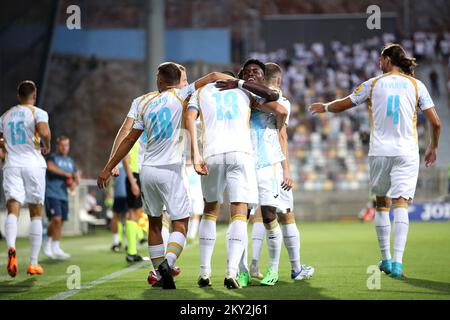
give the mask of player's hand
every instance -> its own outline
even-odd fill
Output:
[[[197,156],[195,157],[194,158],[194,168],[198,175],[208,175],[209,173],[208,169],[204,160],[201,156]]]
[[[293,185],[293,180],[291,175],[290,172],[283,172],[283,180],[281,184],[282,189],[288,191],[292,189]]]
[[[41,147],[41,152],[44,156],[49,154],[50,153],[50,149],[48,149],[44,146]]]
[[[426,151],[424,161],[425,159],[425,163],[426,167],[429,167],[434,165],[436,161],[437,157],[437,149],[430,146],[429,146]]]
[[[97,179],[97,186],[101,189],[102,189],[106,188],[106,184],[108,179],[110,178],[111,174],[111,172],[107,170],[103,169],[105,170],[102,170]]]
[[[240,81],[235,79],[231,79],[229,80],[220,80],[215,83],[215,87],[220,89],[220,91],[221,91],[238,88],[238,81]]]
[[[132,193],[135,197],[139,197],[141,193],[140,189],[137,183],[136,182],[135,180],[134,183],[131,184],[131,189]]]
[[[112,176],[115,177],[119,176],[120,174],[120,172],[118,166],[117,166],[113,168],[111,172]]]
[[[308,107],[309,113],[310,111],[313,115],[317,114],[326,112],[325,111],[325,104],[321,103],[315,103]]]

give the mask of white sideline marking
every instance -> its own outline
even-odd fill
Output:
[[[88,284],[84,285],[79,289],[68,290],[61,292],[46,299],[47,300],[63,300],[68,298],[76,294],[80,291],[84,289],[89,289],[95,286],[99,285],[128,273],[144,267],[148,266],[148,262],[146,263],[141,262],[121,270],[115,272],[90,282]]]
[[[137,270],[144,267],[149,266],[148,262],[140,262],[124,269],[115,272],[90,282],[88,284],[84,285],[79,289],[68,290],[61,292],[46,299],[47,300],[64,300],[71,297],[79,292],[84,289],[90,289],[96,286],[104,283],[108,281],[119,277],[130,272]],[[216,233],[216,238],[225,234],[227,229],[220,231]],[[195,247],[200,243],[196,242],[190,246],[190,248]]]

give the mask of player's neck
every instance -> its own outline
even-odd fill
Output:
[[[385,73],[403,73],[403,72],[400,67],[394,66],[393,66]]]
[[[32,100],[22,100],[24,101],[19,101],[19,105],[32,105],[32,106],[34,105],[34,101]]]

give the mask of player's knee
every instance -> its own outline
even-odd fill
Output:
[[[277,219],[276,210],[276,208],[274,207],[267,206],[263,206],[262,205],[261,210],[263,221],[265,224],[270,223],[275,220]]]
[[[389,208],[390,206],[390,202],[389,198],[385,197],[386,196],[381,197],[377,196],[376,199],[376,204],[377,208]]]

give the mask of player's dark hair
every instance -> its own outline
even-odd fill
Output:
[[[278,64],[270,62],[269,62],[265,64],[266,70],[265,76],[266,80],[267,81],[269,82],[274,79],[278,76],[282,74],[282,70],[280,66]]]
[[[232,71],[226,70],[224,71],[222,71],[222,73],[233,77],[235,78],[236,76]]]
[[[391,59],[391,63],[396,66],[400,67],[403,73],[408,74],[406,75],[414,76],[414,68],[417,66],[416,59],[407,56],[405,51],[400,44],[390,43],[385,46],[382,51],[381,55],[384,57],[388,57]]]
[[[238,79],[242,79],[243,77],[243,68],[241,68],[238,73]]]
[[[20,98],[24,99],[28,99],[32,94],[36,93],[37,89],[37,88],[34,82],[30,80],[25,80],[20,83],[17,88],[17,92]]]
[[[257,65],[262,69],[264,76],[266,72],[266,65],[264,63],[257,59],[249,59],[244,63],[243,68],[244,70],[248,65],[253,64]]]
[[[176,64],[171,62],[166,62],[159,65],[158,70],[158,74],[162,76],[163,77],[165,82],[170,85],[175,85],[179,83],[181,75],[181,71],[179,65]]]

